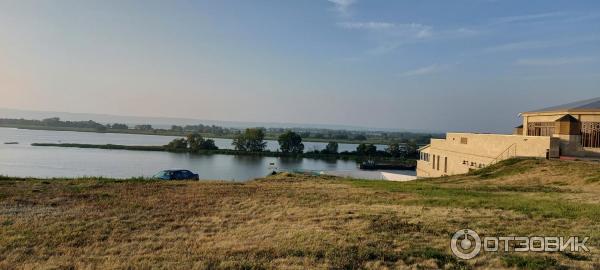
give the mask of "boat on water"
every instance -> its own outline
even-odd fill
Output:
[[[6,142],[3,144],[12,145],[19,144],[19,142]]]

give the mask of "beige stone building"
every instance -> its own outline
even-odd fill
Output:
[[[420,153],[420,159],[417,163],[417,177],[435,177],[467,173],[471,170],[480,169],[502,160],[514,157],[558,158],[562,156],[581,157],[600,157],[600,98],[586,100],[522,113],[523,125],[516,128],[512,135],[468,133],[447,133],[446,139],[432,139],[430,144],[419,149]]]

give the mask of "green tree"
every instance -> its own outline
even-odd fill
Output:
[[[417,143],[415,141],[411,140],[405,144],[405,148],[406,156],[409,157],[415,158],[417,157],[418,147]]]
[[[248,151],[247,146],[247,140],[244,134],[237,134],[234,138],[232,144],[233,145],[235,150],[242,151]]]
[[[178,152],[182,152],[187,151],[187,148],[188,144],[185,138],[177,138],[179,139],[175,139],[170,142],[164,147],[169,151]]]
[[[356,151],[358,155],[367,156],[371,156],[376,154],[377,152],[376,146],[372,144],[366,144],[362,143],[357,146],[357,150]]]
[[[219,149],[216,145],[214,140],[210,139],[206,139],[202,142],[201,147],[202,149],[207,150],[217,150]]]
[[[338,152],[338,143],[336,142],[329,142],[324,150],[325,153],[330,154],[337,154]]]
[[[203,149],[203,144],[205,143],[205,139],[198,133],[193,133],[188,135],[187,136],[187,142],[188,148],[190,152],[198,152]]]
[[[304,145],[302,142],[302,137],[296,133],[292,131],[287,131],[279,136],[278,141],[280,148],[283,153],[289,153],[298,154],[303,152],[304,150]]]
[[[214,140],[210,139],[204,139],[201,135],[197,133],[192,133],[194,134],[190,134],[185,138],[175,139],[164,147],[169,151],[175,151],[180,152],[187,151],[193,153],[197,153],[203,150],[218,150],[218,148],[215,144]]]
[[[402,152],[402,151],[399,144],[397,143],[393,143],[389,145],[389,147],[385,150],[393,157],[397,157],[401,156]]]
[[[125,130],[129,128],[126,124],[116,123],[115,123],[110,127],[113,129],[121,129]]]
[[[237,134],[232,143],[236,150],[245,151],[256,152],[260,152],[264,150],[266,146],[266,142],[264,142],[265,133],[263,129],[259,128],[247,128],[244,133]]]

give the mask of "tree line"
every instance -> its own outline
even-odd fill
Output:
[[[157,128],[149,124],[141,124],[130,126],[123,123],[102,124],[91,120],[87,121],[64,121],[57,117],[40,120],[12,119],[0,119],[0,125],[5,126],[25,126],[53,128],[68,129],[89,129],[99,132],[114,132],[167,135],[184,136],[195,133],[199,133],[210,136],[233,138],[244,134],[246,132],[242,129],[200,124],[183,126],[173,125],[169,128]],[[276,139],[290,130],[306,140],[331,141],[366,142],[365,141],[386,143],[391,142],[407,143],[414,142],[418,144],[427,144],[431,138],[443,137],[441,134],[433,134],[402,132],[364,131],[339,130],[315,128],[292,128],[288,129],[278,128],[260,128],[266,137]]]
[[[339,153],[339,146],[337,142],[328,142],[325,148],[321,150],[314,150],[305,153],[302,136],[294,131],[288,130],[278,136],[277,140],[279,145],[278,151],[286,155],[295,156],[304,154],[315,155],[336,155],[340,154],[373,157],[413,158],[416,158],[417,152],[417,142],[411,141],[403,144],[395,143],[390,144],[385,150],[377,150],[377,147],[373,144],[362,143],[357,146],[356,150],[351,152],[346,151]],[[261,128],[248,128],[243,132],[236,135],[232,142],[234,149],[241,152],[260,152],[267,151],[267,143],[265,140],[265,131]],[[219,150],[213,139],[205,139],[198,133],[194,133],[182,138],[175,139],[165,146],[166,150],[174,152],[184,152],[197,153],[206,150]]]

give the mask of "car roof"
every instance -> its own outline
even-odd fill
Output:
[[[163,172],[190,172],[189,170],[181,169],[177,169],[173,170],[163,170]]]

